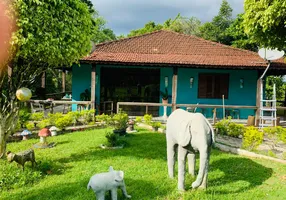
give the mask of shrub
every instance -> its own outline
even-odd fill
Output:
[[[109,121],[109,124],[113,126],[116,130],[126,129],[128,125],[127,126],[128,120],[129,119],[127,114],[128,113],[126,113],[122,111],[120,111],[120,112],[114,115],[113,114],[112,120]]]
[[[23,125],[30,119],[31,115],[31,113],[30,113],[28,108],[24,108],[20,109],[19,113],[19,117],[18,119],[21,126],[22,129],[23,127]]]
[[[230,119],[224,119],[222,120],[221,120],[215,124],[216,130],[217,128],[217,133],[223,135],[227,135],[229,123],[230,123]]]
[[[50,122],[50,120],[48,119],[44,119],[40,121],[37,125],[37,127],[39,127],[41,129],[46,127],[50,125],[51,125]]]
[[[29,122],[25,124],[27,130],[31,130],[30,131],[34,129],[35,128],[34,123],[30,122]]]
[[[106,124],[111,120],[111,117],[110,116],[103,113],[104,114],[98,115],[96,117],[96,121],[103,123],[107,123]]]
[[[240,135],[243,136],[245,129],[244,125],[231,122],[231,117],[229,117],[229,118],[221,120],[222,121],[217,122],[215,126],[217,130],[218,134],[224,135],[228,135],[234,137],[239,137]]]
[[[80,112],[76,111],[70,111],[72,112],[68,112],[67,115],[71,120],[71,123],[75,126],[78,121],[78,119],[79,119],[81,115]]]
[[[51,125],[55,125],[55,123],[58,119],[63,117],[63,114],[61,113],[53,113],[55,114],[50,113],[48,114],[48,118],[49,120]]]
[[[158,122],[152,121],[150,125],[154,128],[157,129],[161,127],[161,122]]]
[[[263,132],[260,131],[256,128],[252,126],[248,127],[247,127],[243,137],[243,148],[250,150],[254,150],[262,143],[263,139]]]
[[[243,124],[237,124],[233,122],[230,122],[228,127],[227,130],[227,135],[235,137],[243,136],[244,132],[245,132],[245,128]]]
[[[31,120],[37,121],[41,121],[44,117],[44,113],[42,112],[38,112],[36,113],[32,113],[31,116]]]
[[[89,122],[93,121],[94,117],[95,111],[94,109],[90,110],[84,110],[80,112],[80,115],[82,119],[84,124],[88,124]]]
[[[110,147],[114,147],[118,145],[119,143],[119,136],[116,134],[112,132],[107,132],[105,136],[107,139],[107,146]]]
[[[268,154],[267,152],[268,156],[273,157],[274,157],[275,159],[276,155],[272,150],[268,150]]]
[[[152,119],[152,115],[150,114],[145,114],[143,118],[145,123],[149,125],[150,125]]]
[[[65,115],[64,117],[57,119],[56,123],[55,121],[55,126],[60,129],[62,130],[64,129],[72,123],[72,119],[69,115]]]
[[[135,122],[138,123],[142,123],[142,117],[138,116],[135,118]]]

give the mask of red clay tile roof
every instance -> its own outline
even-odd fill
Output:
[[[258,68],[265,68],[267,64],[257,53],[232,47],[202,39],[197,37],[164,30],[158,31],[134,37],[103,43],[96,45],[95,51],[89,56],[83,59],[83,61],[94,63],[126,64],[139,65],[159,65],[193,67],[205,67],[228,68],[247,68],[251,69]],[[273,62],[271,66],[273,68],[286,69],[286,64],[282,58]]]

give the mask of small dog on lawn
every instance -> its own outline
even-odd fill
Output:
[[[6,153],[8,162],[10,162],[10,163],[14,161],[18,163],[20,166],[21,164],[24,172],[24,168],[25,162],[30,161],[31,161],[32,165],[33,169],[34,168],[34,164],[38,165],[37,164],[35,160],[35,156],[34,151],[33,149],[30,149],[22,152],[16,153],[18,154],[13,153],[10,151],[9,151]]]

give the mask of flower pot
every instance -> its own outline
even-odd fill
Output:
[[[168,99],[162,99],[162,103],[164,104],[168,104]]]

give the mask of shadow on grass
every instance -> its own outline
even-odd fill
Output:
[[[248,158],[234,157],[224,158],[215,161],[211,163],[210,168],[210,172],[208,184],[212,189],[206,193],[212,193],[215,191],[216,194],[222,194],[237,193],[254,188],[260,185],[265,181],[272,176],[273,170],[257,163]],[[212,174],[215,175],[216,173],[220,174],[218,178],[210,179]]]
[[[91,188],[87,192],[87,186],[89,179],[85,180],[82,180],[78,182],[67,182],[43,188],[39,188],[33,187],[31,190],[9,195],[9,197],[2,199],[5,200],[15,199],[30,200],[40,199],[43,200],[69,199],[83,199],[87,200],[91,199],[95,199],[95,195]],[[147,196],[149,200],[150,199],[156,199],[156,192],[149,192],[155,189],[152,183],[144,181],[131,179],[125,179],[127,189],[127,193],[133,197],[130,199],[146,199]],[[122,192],[119,188],[117,192],[118,196],[118,200],[126,199],[122,193]],[[111,199],[109,192],[106,192],[105,199]]]

